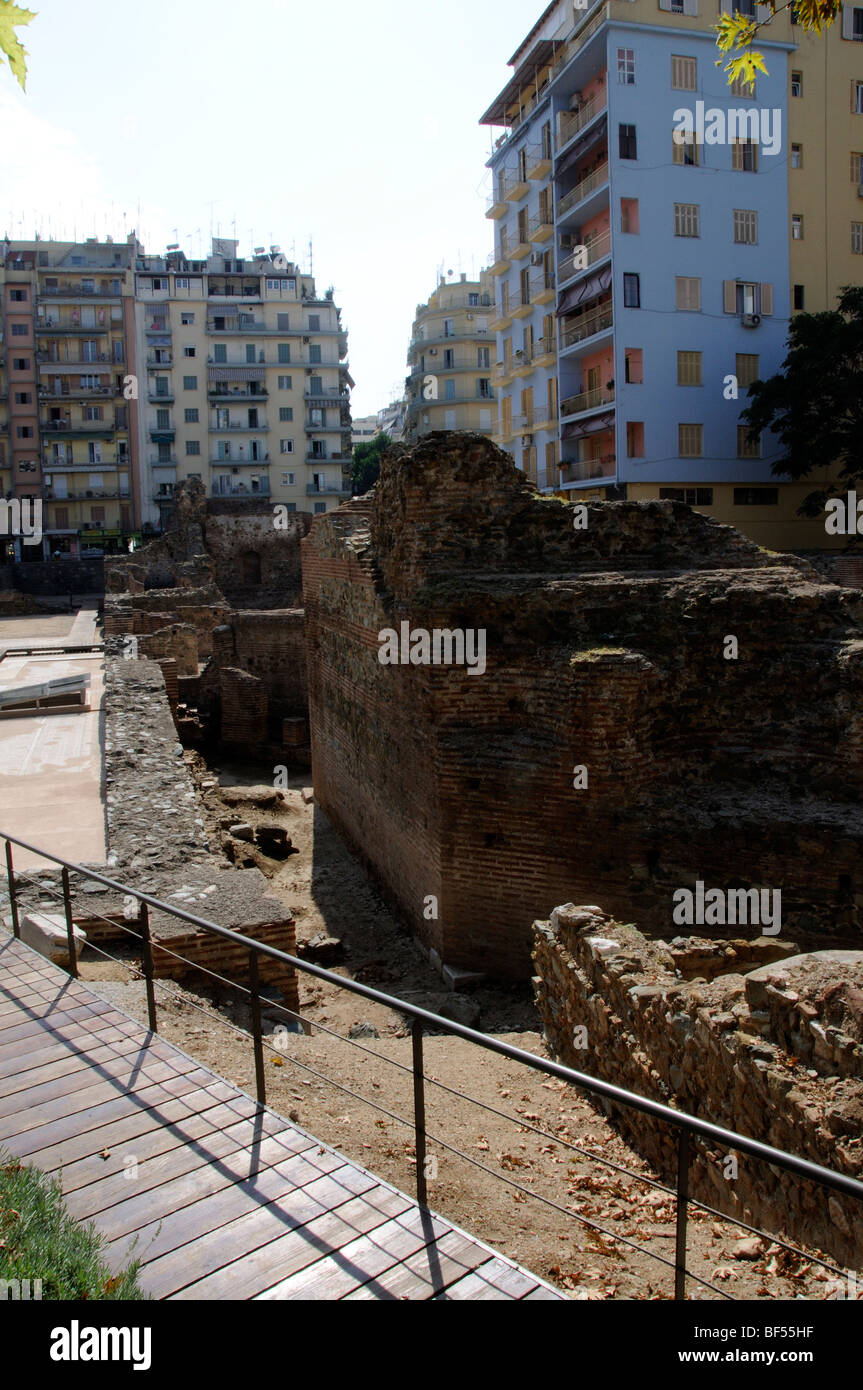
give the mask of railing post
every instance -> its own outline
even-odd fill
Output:
[[[261,1013],[259,987],[259,973],[257,952],[250,948],[249,960],[250,1001],[251,1005],[257,1097],[260,1106],[266,1105],[266,1090]]]
[[[679,1133],[678,1150],[676,1233],[675,1282],[675,1301],[681,1301],[686,1299],[686,1261],[689,1188],[690,1136],[688,1128],[681,1128]]]
[[[139,906],[139,912],[138,921],[140,929],[142,942],[142,963],[146,989],[149,1028],[151,1032],[157,1033],[158,1029],[154,985],[154,965],[149,920],[149,908],[147,903],[141,902]]]
[[[5,852],[10,900],[10,909],[12,918],[13,934],[16,939],[20,939],[20,930],[17,899],[17,890],[14,875],[11,842],[7,839],[5,843]]]
[[[79,977],[76,946],[70,889],[69,869],[63,865],[61,873],[64,909],[66,925],[70,973],[75,980]]]
[[[416,1173],[417,1197],[419,1205],[425,1209],[427,1204],[425,1105],[423,1048],[423,1027],[420,1019],[414,1019],[412,1026],[413,1076],[414,1090]]]

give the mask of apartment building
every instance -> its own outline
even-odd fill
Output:
[[[379,432],[377,416],[373,415],[365,417],[353,418],[351,438],[353,448],[362,443],[369,443]]]
[[[9,551],[22,560],[121,549],[136,527],[132,482],[137,467],[137,438],[127,382],[135,374],[133,280],[134,238],[125,244],[84,242],[0,242],[0,492],[4,496],[42,500],[42,546],[12,544]]]
[[[266,497],[292,511],[327,512],[350,495],[351,422],[347,338],[331,289],[319,296],[312,276],[303,274],[277,247],[255,249],[252,259],[238,259],[236,240],[215,238],[207,260],[189,260],[176,247],[160,257],[137,256],[135,271],[137,348],[142,366],[140,425],[142,515],[164,524],[170,515],[173,483],[192,476],[202,479],[212,497]]]
[[[776,479],[769,465],[781,450],[772,434],[753,447],[739,421],[751,381],[774,374],[783,360],[792,313],[833,307],[840,287],[860,282],[863,250],[863,10],[851,10],[826,36],[805,36],[786,13],[777,17],[761,44],[770,70],[752,88],[726,85],[711,28],[723,6],[715,0],[603,0],[587,9],[559,0],[547,6],[511,60],[513,75],[481,120],[503,128],[489,163],[493,184],[487,214],[494,227],[496,367],[499,407],[497,439],[541,490],[572,498],[675,498],[709,512],[772,548],[827,547],[823,521],[798,518],[799,503],[823,477],[796,484]]]
[[[429,432],[439,430],[470,430],[492,435],[496,428],[496,405],[492,375],[497,344],[491,322],[494,305],[494,281],[489,271],[483,271],[478,281],[468,281],[465,273],[455,282],[442,281],[426,303],[417,306],[408,355],[409,374],[406,379],[407,408],[404,438],[411,443]]]

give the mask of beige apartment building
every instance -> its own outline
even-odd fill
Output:
[[[276,246],[256,249],[252,259],[239,259],[235,240],[216,239],[206,261],[192,261],[173,248],[160,257],[139,256],[136,263],[136,346],[142,369],[140,389],[141,515],[150,520],[167,520],[174,482],[199,477],[213,498],[265,497],[291,511],[326,512],[350,495],[351,422],[347,340],[331,290],[319,296],[313,276],[303,274]]]
[[[456,283],[441,282],[426,303],[417,306],[408,356],[409,374],[406,379],[407,404],[405,438],[409,443],[434,430],[472,430],[492,436],[497,427],[497,408],[492,380],[495,358],[495,336],[490,324],[494,313],[494,283],[488,271],[483,271],[478,281],[469,281],[464,273]]]

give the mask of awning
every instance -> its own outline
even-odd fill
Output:
[[[507,125],[506,113],[522,92],[531,82],[535,83],[539,73],[552,62],[556,48],[561,46],[549,40],[543,40],[536,44],[525,61],[520,66],[503,90],[480,119],[479,124],[496,125]]]
[[[614,426],[615,418],[612,410],[579,422],[574,422],[564,425],[562,431],[562,441],[568,441],[576,440],[597,433],[601,433]]]
[[[558,300],[557,312],[559,316],[570,312],[592,298],[608,290],[612,283],[612,267],[608,265],[599,270],[594,272],[575,285],[562,292]]]
[[[265,379],[266,371],[265,367],[258,367],[250,365],[242,366],[208,366],[208,380],[213,381],[233,381],[237,382],[253,380],[260,381]]]
[[[600,138],[605,135],[608,116],[604,114],[601,120],[581,139],[570,149],[556,165],[554,173],[555,178],[560,177],[578,163]]]

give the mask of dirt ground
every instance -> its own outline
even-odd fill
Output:
[[[426,1092],[430,1206],[577,1299],[668,1299],[674,1294],[675,1200],[649,1183],[656,1177],[589,1102],[564,1084],[454,1038],[439,1034],[425,1040]],[[412,1114],[411,1042],[404,1015],[303,975],[300,984],[301,1015],[311,1023],[311,1035],[275,1031],[280,1014],[268,1008],[265,1025],[276,1048],[266,1058],[268,1105],[408,1193],[414,1191],[416,1168]],[[308,775],[292,778],[283,813],[242,811],[242,821],[280,821],[299,853],[272,868],[272,887],[296,918],[300,943],[322,932],[342,940],[345,955],[334,971],[436,1011],[452,998],[320,811],[302,798]],[[688,1268],[704,1282],[687,1281],[691,1299],[824,1299],[831,1274],[696,1208],[690,1220]],[[225,989],[193,991],[171,983],[158,986],[160,1033],[248,1092],[255,1091],[251,1041],[224,1025],[248,1026],[247,1009]],[[479,1009],[476,1027],[542,1056],[545,1052],[529,987],[480,988],[469,997]],[[226,786],[272,785],[272,770],[220,765],[208,768],[198,754],[185,755],[198,782],[209,830],[218,844],[217,822],[230,812],[221,795]],[[147,1018],[142,983],[126,983],[128,971],[87,954],[81,974],[127,1012]],[[341,1040],[360,1026],[355,1046]]]

